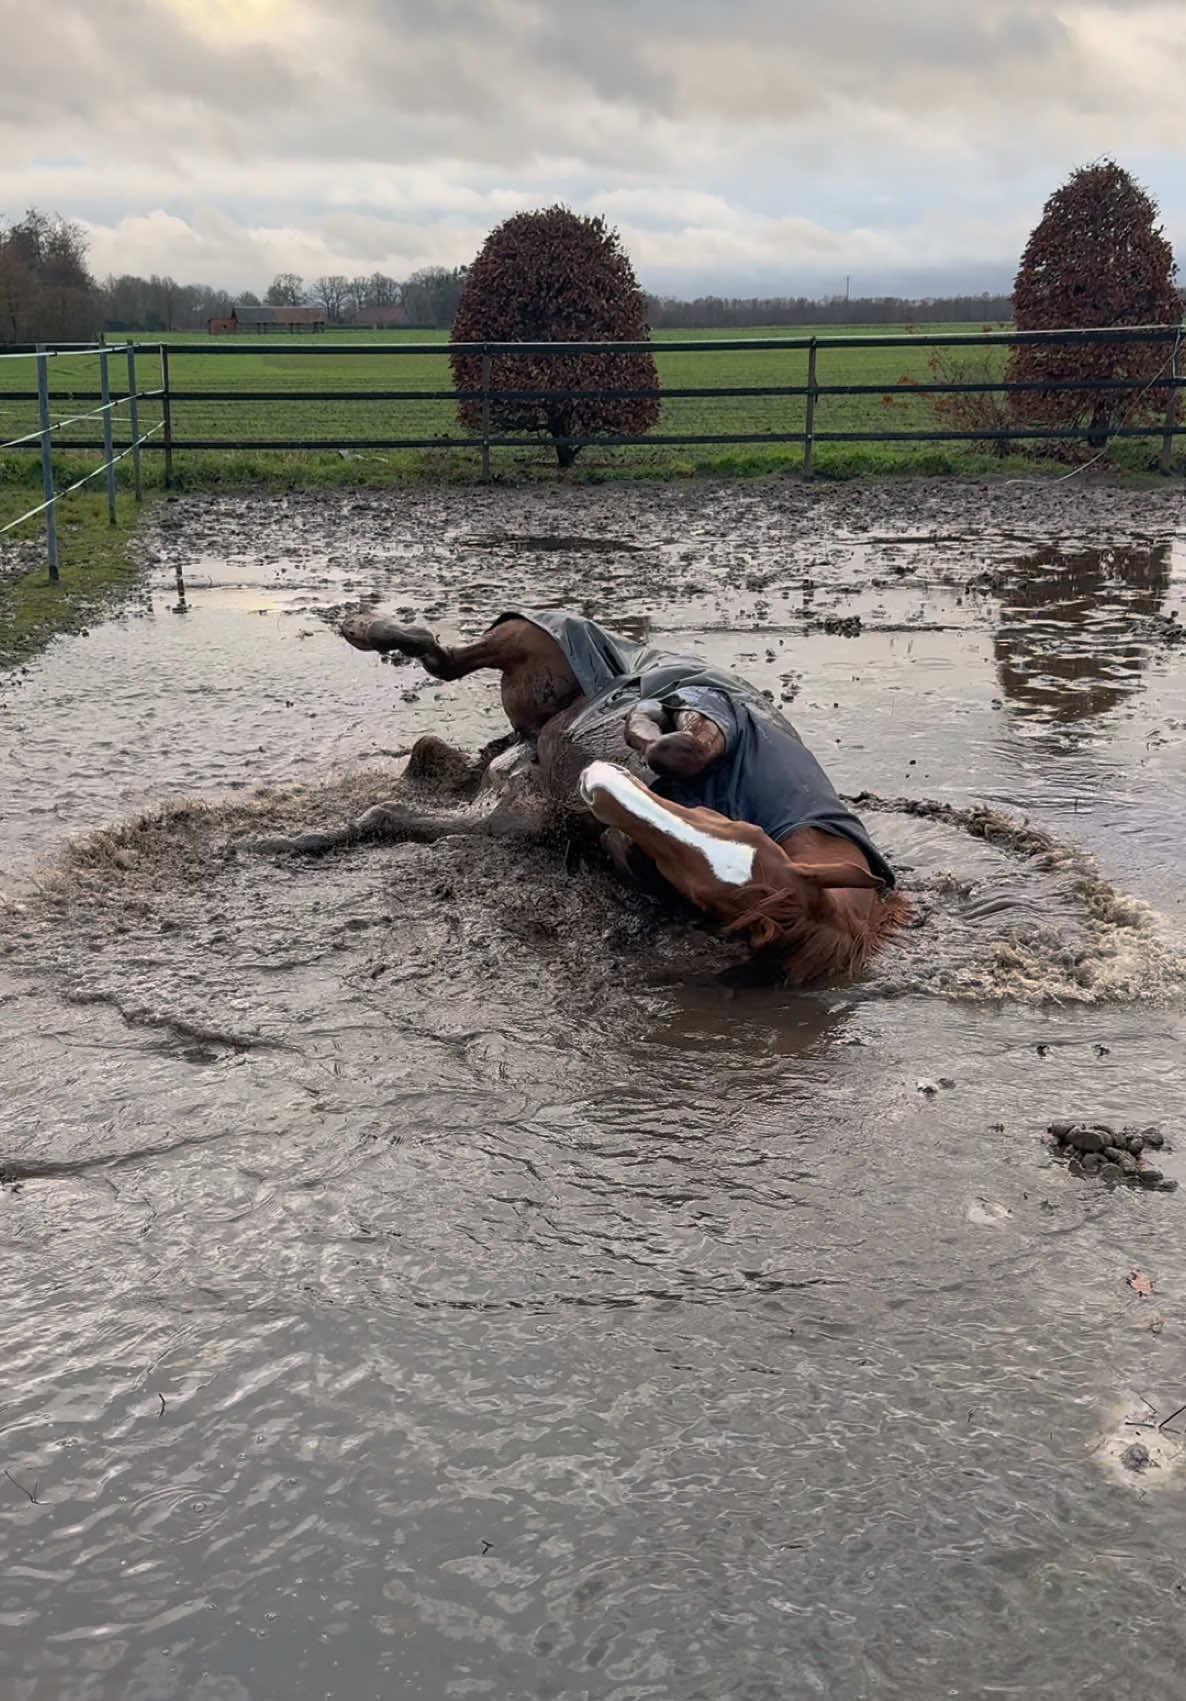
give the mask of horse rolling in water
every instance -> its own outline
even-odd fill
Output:
[[[482,668],[499,671],[503,706],[514,731],[530,746],[545,789],[582,803],[605,829],[601,841],[620,872],[644,879],[654,871],[699,908],[748,938],[754,949],[777,954],[791,984],[856,974],[902,925],[908,911],[890,868],[786,719],[749,683],[698,660],[631,642],[582,617],[562,612],[517,611],[503,615],[473,644],[448,649],[424,628],[399,626],[382,616],[361,614],[346,619],[341,633],[356,648],[416,657],[437,680],[456,680]],[[609,746],[626,760],[589,759]]]

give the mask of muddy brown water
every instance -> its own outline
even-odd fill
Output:
[[[376,1696],[670,1698],[1184,1695],[1186,1324],[1183,1194],[1109,1192],[1053,1163],[1040,1131],[1062,1114],[1163,1128],[1166,1173],[1186,1179],[1183,838],[1186,833],[1186,657],[1169,616],[1186,617],[1186,528],[1179,496],[1090,489],[912,483],[809,491],[789,483],[181,500],[167,510],[144,602],[0,682],[1,1172],[0,1692],[16,1701],[298,1701]],[[502,729],[493,680],[443,686],[345,647],[329,616],[365,600],[470,635],[501,607],[558,603],[712,656],[780,697],[844,790],[926,803],[867,813],[916,902],[920,923],[860,986],[795,994],[747,976],[733,946],[541,847],[367,846],[319,860],[248,857],[226,847],[261,821],[290,830],[343,820],[396,785],[403,751],[430,728],[474,749]],[[1047,838],[967,831],[987,807]],[[1136,1473],[1117,1458],[1135,1436],[1153,1457]]]

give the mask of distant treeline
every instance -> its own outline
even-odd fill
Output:
[[[824,298],[726,298],[707,296],[690,301],[647,296],[648,323],[654,328],[685,330],[797,325],[983,323],[1011,320],[1009,296],[986,294],[916,300],[898,297]],[[401,310],[403,326],[448,331],[451,327],[466,269],[425,268],[403,281],[380,273],[352,279],[337,274],[306,282],[295,274],[279,274],[262,299],[277,305],[317,304],[325,308],[329,325],[349,326],[375,307]],[[259,297],[249,291],[234,293],[199,285],[178,284],[171,277],[126,275],[107,278],[98,288],[104,329],[114,332],[184,331],[204,329],[209,319],[228,316],[233,305],[259,305]]]
[[[653,328],[688,329],[735,328],[798,325],[981,323],[1009,322],[1013,314],[1009,295],[983,294],[914,299],[891,296],[807,298],[724,298],[709,295],[688,301],[648,296],[648,319]]]
[[[96,282],[87,267],[85,234],[78,225],[33,210],[15,224],[0,223],[0,341],[88,339],[101,331],[132,334],[205,329],[210,319],[226,318],[234,305],[259,305],[256,294],[176,282],[171,276],[122,274]],[[827,297],[724,297],[708,295],[689,300],[647,295],[647,317],[652,328],[686,331],[804,325],[923,325],[939,323],[997,324],[1012,321],[1011,298],[1005,294],[983,293],[913,299],[894,296]],[[308,282],[293,273],[278,273],[262,299],[275,304],[324,306],[330,325],[377,322],[450,331],[468,268],[427,267],[402,280],[377,272],[364,276],[327,275]]]
[[[18,222],[0,225],[0,341],[88,339],[99,332],[146,333],[205,329],[210,320],[228,317],[234,305],[259,305],[259,298],[249,290],[233,292],[203,284],[179,283],[172,276],[123,274],[96,282],[87,266],[85,234],[77,224],[32,209]],[[648,321],[655,328],[687,330],[789,325],[996,322],[1012,317],[1008,296],[985,294],[915,300],[893,297],[827,298],[726,298],[708,295],[689,301],[647,296]],[[427,267],[402,280],[377,272],[365,276],[325,275],[309,282],[290,272],[276,275],[263,299],[265,303],[323,305],[330,325],[351,325],[379,308],[388,316],[382,321],[449,332],[468,269]]]

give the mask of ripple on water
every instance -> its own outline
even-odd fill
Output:
[[[8,702],[0,783],[6,891],[36,849],[53,853],[25,913],[4,916],[2,1161],[22,1160],[21,1185],[0,1187],[5,1443],[0,1499],[7,1556],[0,1689],[22,1701],[402,1694],[641,1697],[1031,1693],[1178,1692],[1185,1500],[1169,1462],[1134,1475],[1109,1462],[1139,1389],[1165,1418],[1179,1402],[1180,1196],[1110,1195],[1052,1165],[1038,1135],[1055,1115],[1180,1122],[1181,1009],[1169,1000],[1182,794],[1169,721],[1186,719],[1181,680],[1142,622],[1180,594],[1172,562],[1103,560],[1108,534],[1179,522],[1123,493],[901,486],[815,491],[784,484],[719,489],[424,492],[176,505],[159,563],[210,561],[183,620],[164,609],[55,650]],[[475,749],[500,728],[493,686],[432,688],[339,647],[317,612],[366,598],[471,632],[528,583],[536,601],[575,602],[638,633],[665,630],[784,693],[841,785],[1027,811],[1057,839],[1053,852],[976,837],[965,820],[870,812],[926,919],[864,986],[803,995],[762,984],[717,937],[534,850],[480,854],[465,843],[366,849],[302,865],[228,855],[229,837],[341,821],[390,789],[397,751],[431,728]],[[637,553],[521,551],[527,536],[631,541]],[[1151,1276],[1150,1300],[1125,1286],[1134,1261]],[[109,828],[58,855],[63,830]],[[458,540],[499,533],[480,563]],[[860,634],[820,629],[858,612]],[[1053,529],[1060,558],[1035,559]]]

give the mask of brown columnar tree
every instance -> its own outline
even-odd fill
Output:
[[[1076,170],[1050,198],[1024,250],[1013,291],[1014,320],[1019,330],[1180,324],[1183,308],[1176,287],[1173,251],[1157,223],[1158,206],[1124,169],[1108,160]],[[1167,374],[1174,343],[1166,342],[1020,345],[1013,350],[1006,369],[1008,382],[1147,380]],[[1152,423],[1165,413],[1166,391],[1113,391],[1103,389],[1079,391],[1036,390],[1012,396],[1012,413],[1019,423],[1060,428],[1087,428],[1092,443],[1102,443],[1115,426]]]
[[[649,341],[645,299],[617,235],[600,217],[581,217],[560,204],[539,211],[516,214],[490,233],[466,277],[451,330],[454,343],[507,342]],[[491,426],[499,433],[544,433],[552,438],[560,466],[570,466],[579,450],[564,439],[643,434],[655,424],[661,407],[657,396],[602,397],[580,393],[599,389],[658,390],[655,363],[648,352],[600,356],[541,355],[492,358],[491,390],[575,392],[539,400],[501,400],[490,404]],[[478,391],[482,381],[482,357],[458,351],[450,357],[457,390]],[[476,431],[482,424],[482,402],[462,399],[457,405],[462,424]]]

